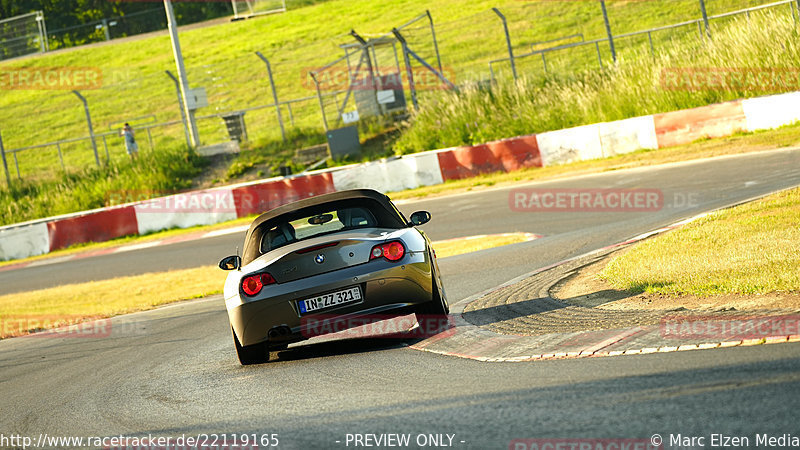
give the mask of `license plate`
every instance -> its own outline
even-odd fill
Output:
[[[362,297],[358,286],[334,292],[298,301],[299,311],[303,314],[340,305],[359,301]]]

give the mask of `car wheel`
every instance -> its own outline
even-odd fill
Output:
[[[262,343],[246,346],[242,346],[232,328],[231,328],[238,359],[242,365],[249,365],[263,363],[267,362],[269,359],[269,355],[266,343]]]
[[[433,284],[432,288],[433,296],[432,300],[419,306],[416,312],[418,322],[432,316],[446,316],[449,312],[449,306],[444,295],[443,296],[436,281],[437,278],[436,273],[433,273]]]

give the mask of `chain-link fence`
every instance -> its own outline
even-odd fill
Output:
[[[798,0],[771,2],[755,0],[652,0],[645,2],[580,2],[542,0],[512,3],[449,20],[424,12],[379,34],[342,33],[323,39],[249,52],[209,65],[190,65],[186,73],[192,88],[204,87],[208,103],[195,110],[201,145],[221,144],[235,138],[256,143],[281,140],[296,130],[323,132],[375,116],[385,116],[433,99],[439,90],[515,77],[536,77],[603,69],[613,64],[615,59],[651,58],[677,45],[702,45],[724,26],[767,9],[800,20]],[[177,84],[163,70],[142,76],[136,69],[104,69],[102,86],[76,90],[87,99],[95,137],[93,146],[86,113],[78,96],[65,90],[38,91],[0,99],[0,119],[11,175],[36,177],[55,170],[63,170],[126,157],[119,129],[127,121],[137,129],[142,151],[187,142]],[[232,136],[227,123],[240,120],[243,136]],[[47,130],[41,127],[39,118],[59,118]],[[113,37],[114,27],[132,26],[136,19],[129,16],[127,24],[108,25]],[[170,70],[171,61],[160,64]],[[98,40],[107,32],[99,29]]]

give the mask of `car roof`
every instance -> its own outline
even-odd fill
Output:
[[[371,189],[353,189],[319,195],[292,202],[267,211],[256,218],[249,227],[245,240],[244,259],[248,262],[255,258],[255,244],[250,240],[255,232],[265,223],[275,221],[285,215],[293,215],[302,210],[330,203],[337,203],[362,200],[369,200],[377,202],[386,210],[386,215],[395,216],[398,224],[406,223],[405,219],[385,194]]]
[[[370,189],[353,189],[330,193],[322,194],[285,204],[270,210],[262,214],[255,219],[248,230],[248,235],[254,229],[265,222],[285,214],[292,213],[298,210],[327,203],[343,200],[364,198],[376,200],[382,203],[389,208],[393,208],[389,197],[377,191]]]

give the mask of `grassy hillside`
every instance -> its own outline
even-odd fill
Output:
[[[576,75],[552,74],[545,77],[524,77],[517,81],[502,81],[490,90],[475,86],[460,91],[443,93],[437,102],[430,102],[415,114],[395,145],[397,153],[411,153],[428,148],[440,148],[465,144],[475,144],[508,137],[662,112],[695,107],[742,98],[766,95],[797,89],[797,73],[795,68],[800,67],[800,31],[796,23],[785,13],[759,13],[748,19],[743,17],[716,32],[714,40],[698,46],[688,41],[652,59],[645,49],[630,53],[623,53],[619,64],[604,71],[594,71]],[[733,77],[727,86],[711,85],[707,88],[694,90],[665,88],[664,80],[672,80],[670,86],[678,86],[673,80],[692,80],[696,78],[666,78],[672,69],[686,67],[717,68],[751,81],[738,84]],[[747,74],[742,68],[758,68],[760,80]]]
[[[507,55],[500,19],[489,9],[497,6],[507,17],[515,53],[520,54],[541,47],[537,42],[578,34],[587,40],[606,35],[598,2],[594,1],[442,0],[433,3],[421,0],[378,2],[366,0],[332,0],[325,3],[304,7],[283,14],[181,32],[181,38],[191,85],[206,87],[211,105],[199,111],[202,142],[210,144],[227,140],[221,118],[206,116],[272,103],[264,64],[253,53],[258,50],[270,58],[281,101],[316,95],[305,73],[344,55],[338,45],[354,41],[346,34],[353,28],[366,37],[385,33],[429,9],[434,20],[443,64],[456,83],[489,77],[488,61]],[[89,102],[96,133],[114,131],[122,120],[136,123],[174,121],[180,118],[174,86],[163,71],[175,71],[167,34],[69,50],[0,64],[0,71],[16,68],[92,67],[103,71],[103,88],[83,91]],[[88,134],[82,104],[67,90],[5,90],[0,98],[0,127],[7,150]],[[700,17],[697,0],[612,1],[607,2],[613,32],[617,34]],[[279,136],[274,108],[247,112],[246,118],[250,137],[257,147]],[[294,128],[322,133],[321,116],[315,97],[282,110],[286,122],[294,121]],[[21,152],[18,162],[24,177],[32,177],[43,169],[59,168],[57,150],[51,147]],[[593,46],[553,55],[548,62],[550,70],[572,71],[597,64]],[[405,32],[413,49],[433,62],[433,48],[426,22],[420,22]],[[67,168],[82,167],[93,162],[91,147],[86,141],[61,146]],[[177,125],[153,130],[152,139],[157,147],[179,145],[183,140],[183,128]],[[765,0],[708,0],[709,15],[756,4]],[[669,46],[673,38],[697,32],[691,28],[654,34],[655,44],[661,51]],[[106,142],[113,161],[125,158],[120,137],[109,136]],[[519,71],[526,75],[543,71],[536,57],[519,61]],[[641,38],[617,41],[621,53],[628,47],[641,47],[645,42]],[[393,55],[388,50],[378,55],[380,67],[393,66]],[[326,110],[331,126],[335,126],[335,104],[328,100]],[[605,66],[611,62],[607,46],[600,47]],[[140,134],[143,151],[149,151],[150,138]],[[495,66],[500,76],[508,76],[508,66]],[[343,73],[346,67],[342,62],[335,69]],[[432,94],[423,92],[423,105]],[[559,43],[581,39],[575,36]],[[102,140],[100,153],[106,153]]]

